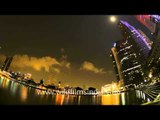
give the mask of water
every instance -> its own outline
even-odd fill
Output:
[[[138,91],[127,92],[119,94],[100,95],[96,96],[76,95],[63,95],[59,94],[55,95],[39,95],[37,89],[31,88],[32,87],[27,87],[21,84],[2,77],[0,77],[0,104],[3,105],[139,105],[147,101],[148,100],[142,92]]]

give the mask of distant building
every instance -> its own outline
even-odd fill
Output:
[[[107,84],[101,87],[101,91],[103,94],[112,92],[112,84]]]
[[[124,82],[124,85],[135,84],[139,84],[144,81],[144,78],[143,67],[145,64],[147,60],[149,54],[151,50],[151,46],[147,43],[146,37],[145,39],[140,32],[128,23],[124,21],[120,21],[119,24],[118,22],[119,28],[123,36],[124,37],[120,40],[114,43],[114,45],[112,49],[111,48],[111,52],[110,56],[111,56],[113,61],[113,65],[115,69],[117,80],[118,83],[120,80]]]
[[[9,68],[13,59],[13,57],[7,57],[4,62],[4,63],[1,68],[1,70],[8,71]]]
[[[39,84],[42,85],[44,84],[44,80],[42,79],[41,79]]]
[[[111,84],[107,84],[101,87],[101,93],[106,94],[104,93],[109,93],[117,91],[121,90],[120,89],[120,88],[117,82],[112,82]]]
[[[30,80],[32,78],[32,74],[30,73],[24,73],[23,76],[25,80]]]

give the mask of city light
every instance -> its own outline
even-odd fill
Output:
[[[78,25],[76,20],[76,27],[72,27],[66,25],[68,29],[64,28],[65,23],[70,20],[69,19],[64,22],[63,26],[55,26],[60,31],[55,34],[53,30],[51,32],[47,31],[47,35],[51,33],[54,35],[49,39],[56,40],[53,36],[60,40],[64,37],[64,39],[69,40],[65,35],[69,36],[68,32],[64,35],[63,32],[67,30],[72,31],[76,30],[76,34],[73,33],[72,39],[78,35],[83,35],[78,33],[83,28],[77,29],[81,23],[88,29],[82,32],[87,34],[86,40],[92,40],[86,42],[80,41],[86,37],[86,36],[82,36],[75,39],[81,50],[77,48],[74,50],[71,48],[75,46],[73,40],[71,46],[69,42],[66,47],[60,43],[61,47],[57,44],[59,41],[52,45],[51,42],[46,40],[50,38],[45,39],[44,44],[35,48],[31,45],[29,50],[34,49],[35,55],[31,56],[33,53],[25,55],[18,55],[25,52],[23,50],[18,53],[18,49],[16,54],[12,56],[2,56],[2,65],[0,68],[0,85],[2,100],[0,100],[0,104],[28,104],[71,105],[142,105],[156,102],[160,105],[160,46],[159,48],[160,39],[158,39],[160,31],[160,15],[140,15],[136,18],[149,28],[156,28],[153,34],[153,36],[143,33],[143,27],[137,24],[137,22],[131,21],[126,17],[127,21],[120,20],[118,24],[114,24],[118,21],[118,16],[107,16],[108,21],[106,23],[106,16],[104,17],[104,21],[108,28],[102,24],[100,24],[100,28],[93,22],[89,22],[93,24],[91,28],[87,28],[87,23],[82,23],[83,21]],[[105,33],[107,29],[109,34],[105,34],[108,38],[104,40],[99,40],[105,38],[96,35],[103,35],[101,34],[94,34],[99,32],[91,30],[101,29],[102,26],[104,31],[100,32]],[[111,24],[118,26],[119,30],[118,32],[113,30]],[[54,53],[57,48],[61,48],[61,54],[59,55]],[[45,45],[47,49],[50,47],[50,52],[45,54]],[[96,41],[104,45],[100,46],[97,42],[92,45],[88,44]],[[105,57],[109,57],[107,60],[103,59],[102,55],[103,51]],[[58,24],[58,22],[61,18],[60,17],[54,25]],[[136,25],[135,26],[129,25],[130,22]],[[90,29],[92,33],[90,38],[89,35]],[[60,39],[57,37],[59,34],[62,38]],[[68,22],[73,25],[75,22]],[[109,62],[106,67],[105,62]],[[125,18],[125,17],[119,16],[119,18]],[[133,20],[137,21],[133,16]],[[103,21],[101,19],[95,21]],[[52,22],[55,20],[51,20],[48,22]],[[20,46],[19,42],[16,46]],[[68,50],[69,54],[65,54]],[[60,30],[61,27],[65,30]],[[97,37],[97,40],[92,39]],[[92,46],[92,49],[87,47]],[[77,16],[75,20],[79,19]],[[36,28],[34,24],[31,25]],[[96,51],[98,47],[100,50]],[[68,30],[72,28],[76,29]],[[95,51],[90,51],[95,49]],[[38,40],[42,37],[39,37]],[[44,53],[41,51],[44,50]],[[100,54],[97,52],[100,51]],[[54,19],[56,19],[55,15]],[[50,46],[46,45],[50,44]],[[40,49],[36,48],[40,47]],[[70,57],[70,59],[66,58]]]
[[[118,93],[120,91],[120,87],[118,83],[114,82],[110,83],[112,84],[108,84],[104,86],[102,86],[101,91],[101,92],[105,94],[112,93]]]
[[[152,78],[152,73],[150,73],[149,76],[149,78]]]

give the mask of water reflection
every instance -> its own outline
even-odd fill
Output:
[[[21,91],[20,92],[22,93],[20,93],[22,101],[25,102],[27,98],[28,92],[28,88],[24,86],[21,86]]]
[[[55,95],[46,95],[45,92],[40,90],[31,88],[32,87],[27,87],[25,86],[10,80],[3,77],[0,77],[0,82],[1,96],[3,96],[3,99],[0,99],[0,104],[23,104],[36,105],[40,104],[47,105],[140,105],[144,100],[149,101],[149,100],[142,91],[135,91],[118,94],[100,95],[94,96],[88,95],[63,95],[59,94]]]
[[[126,105],[125,98],[125,93],[121,93],[121,101],[122,105]]]
[[[1,77],[0,79],[1,83],[0,81],[1,87],[1,88],[5,88],[4,89],[8,88],[9,82],[9,80],[3,77]]]
[[[11,82],[10,93],[11,91],[12,95],[15,95],[18,87],[18,83],[16,83],[12,81]]]
[[[70,96],[69,95],[65,95],[64,98],[64,103],[62,104],[67,105],[69,104],[69,100]]]
[[[102,105],[120,105],[120,96],[119,98],[120,94],[110,94],[108,95],[102,95]]]
[[[64,95],[58,94],[56,96],[56,105],[62,105],[64,100]]]

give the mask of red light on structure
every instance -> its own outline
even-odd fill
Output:
[[[154,32],[155,30],[155,23],[151,21],[150,16],[151,15],[135,15],[136,19],[142,24],[148,28],[151,32]]]

